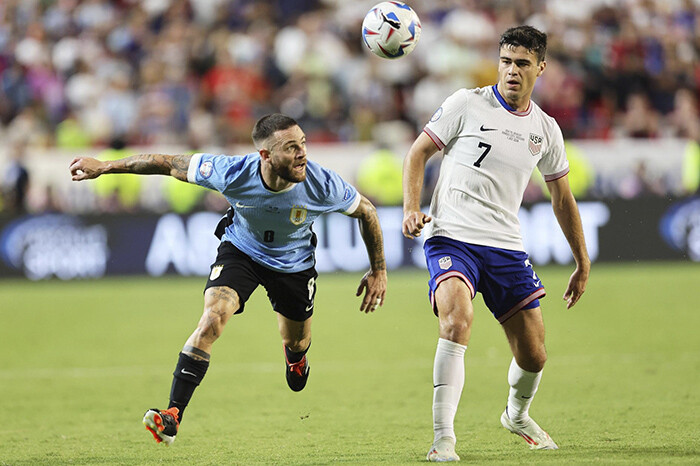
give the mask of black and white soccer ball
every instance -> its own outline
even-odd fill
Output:
[[[395,59],[408,55],[416,46],[419,40],[421,32],[421,26],[419,18],[413,9],[404,3],[396,1],[386,1],[376,5],[368,12],[363,21],[362,28],[362,39],[371,52],[382,58]]]

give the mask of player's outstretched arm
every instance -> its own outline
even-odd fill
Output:
[[[566,290],[562,298],[567,301],[567,309],[575,305],[585,290],[589,275],[591,263],[587,252],[581,220],[575,199],[570,189],[568,175],[553,181],[547,182],[547,186],[551,195],[553,210],[560,226],[568,242],[577,265],[576,269],[571,276]]]
[[[187,181],[187,173],[192,155],[140,154],[113,161],[100,161],[96,159],[87,157],[74,158],[70,165],[70,171],[73,181],[78,181],[96,178],[103,174],[118,173],[149,174],[159,174],[172,176],[183,181]]]
[[[360,204],[351,217],[358,218],[361,235],[367,250],[370,262],[370,269],[361,280],[356,296],[360,296],[365,289],[365,294],[360,307],[363,312],[372,312],[384,302],[387,284],[386,264],[383,247],[383,236],[376,209],[372,203],[359,193],[361,197]]]
[[[438,148],[428,135],[423,132],[417,137],[404,160],[403,173],[404,207],[403,206],[404,216],[402,227],[402,232],[405,237],[412,239],[419,236],[426,223],[430,222],[432,218],[420,211],[420,200],[424,177],[425,166],[430,157],[436,153]]]

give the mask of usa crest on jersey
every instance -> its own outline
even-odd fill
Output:
[[[539,154],[541,150],[543,140],[542,136],[534,134],[535,133],[530,133],[529,137],[528,146],[531,153],[534,156]]]
[[[295,225],[299,225],[305,221],[307,215],[307,211],[304,207],[300,206],[293,206],[290,213],[290,221]]]

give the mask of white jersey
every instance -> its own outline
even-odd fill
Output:
[[[562,133],[555,120],[546,114],[531,100],[527,111],[519,112],[510,107],[498,92],[495,86],[467,90],[460,89],[446,99],[423,130],[444,153],[440,174],[431,202],[430,211],[433,221],[426,226],[426,237],[443,236],[469,243],[512,250],[524,250],[520,230],[518,214],[524,191],[536,166],[548,182],[566,175],[569,170]]]

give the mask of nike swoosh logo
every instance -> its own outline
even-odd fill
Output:
[[[485,128],[483,124],[482,126],[481,124],[480,131],[495,131],[498,129],[496,128]]]
[[[256,206],[249,206],[241,204],[237,201],[235,205],[235,207],[241,209],[253,208]]]
[[[189,375],[196,378],[197,376],[197,375],[193,373],[188,371],[183,368],[182,370],[181,368],[181,373],[187,375]]]
[[[539,287],[541,282],[539,281],[538,281],[533,284],[537,287]]]
[[[532,397],[530,396],[521,396],[521,398],[525,399],[529,399]]]
[[[434,385],[434,388],[437,388],[441,386],[445,386],[448,384],[444,383],[442,384],[440,384]]]

